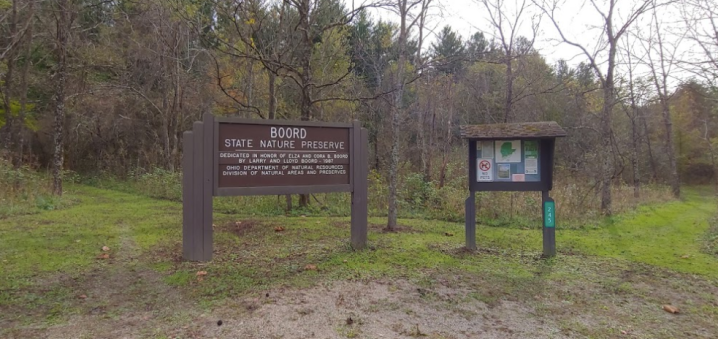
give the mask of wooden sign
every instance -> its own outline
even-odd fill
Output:
[[[303,194],[330,192],[352,192],[351,241],[353,248],[365,248],[367,236],[368,140],[367,132],[357,121],[351,124],[304,122],[276,120],[255,120],[219,117],[206,114],[202,122],[195,122],[192,131],[184,132],[183,149],[183,255],[186,260],[209,261],[212,257],[212,196]]]

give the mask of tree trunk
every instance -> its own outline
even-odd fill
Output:
[[[275,119],[276,113],[277,100],[276,95],[276,75],[272,72],[268,70],[268,86],[269,96],[268,119],[272,120]]]
[[[170,142],[171,146],[170,155],[170,166],[169,170],[173,173],[176,169],[176,165],[179,161],[178,153],[179,154],[178,146],[179,142],[178,135],[182,133],[178,129],[180,119],[183,109],[182,105],[183,95],[183,91],[181,85],[181,74],[182,74],[180,61],[182,57],[180,52],[178,52],[178,47],[181,42],[179,36],[181,28],[180,30],[179,25],[175,31],[176,37],[176,43],[174,47],[175,63],[173,79],[174,83],[174,93],[172,109],[172,114],[169,121],[169,127],[168,132],[170,135]]]
[[[672,120],[670,114],[670,108],[667,96],[661,94],[660,98],[662,109],[663,121],[665,128],[665,151],[669,161],[670,176],[669,180],[673,196],[676,198],[680,198],[680,179],[677,170],[677,162],[674,147],[672,124]]]
[[[291,211],[292,209],[292,197],[290,194],[286,194],[285,196],[286,206],[286,211]]]
[[[442,165],[440,171],[440,179],[439,188],[443,188],[445,184],[446,176],[446,168],[448,164],[450,150],[451,150],[452,133],[453,113],[454,115],[453,103],[449,102],[449,113],[448,117],[447,126],[446,138],[444,144],[442,155]],[[451,101],[452,95],[452,85],[450,82],[449,87],[449,98]]]
[[[309,0],[301,0],[298,9],[300,17],[298,29],[303,34],[301,47],[302,51],[300,59],[300,65],[302,69],[300,74],[301,94],[301,121],[309,121],[312,117],[312,103],[311,90],[312,78],[311,59],[313,43],[312,44],[311,29],[309,21],[311,4]],[[309,196],[306,194],[300,194],[299,207],[306,207],[309,203]]]
[[[3,105],[5,112],[5,123],[3,137],[2,148],[9,153],[13,150],[11,144],[13,140],[13,136],[12,135],[14,130],[13,125],[14,118],[12,114],[11,103],[12,93],[11,93],[13,73],[16,55],[17,46],[11,46],[6,58],[7,66],[4,82],[3,99]],[[11,10],[9,26],[9,37],[11,41],[17,38],[17,0],[13,0]]]
[[[400,22],[400,27],[398,43],[399,55],[397,66],[396,82],[396,90],[391,112],[392,142],[389,163],[389,185],[387,229],[392,231],[396,230],[398,214],[397,197],[398,176],[400,137],[400,117],[404,88],[404,70],[407,57],[406,52],[407,26],[407,7],[406,0],[399,0]]]
[[[7,63],[7,70],[4,80],[5,84],[3,92],[3,108],[5,111],[5,124],[2,135],[3,136],[2,149],[4,151],[10,152],[12,148],[11,144],[13,140],[12,134],[14,129],[13,124],[14,119],[11,108],[11,99],[12,95],[11,92],[14,61],[14,55],[9,55]]]
[[[430,106],[431,114],[431,123],[429,127],[428,157],[427,170],[430,176],[433,168],[432,164],[434,151],[434,147],[436,147],[435,137],[436,133],[436,112],[437,108],[434,106]],[[428,178],[431,179],[431,177]]]
[[[718,168],[716,164],[715,151],[711,141],[708,135],[708,121],[704,119],[704,127],[705,125],[704,133],[704,137],[703,137],[707,144],[710,154],[711,164],[713,171],[714,195],[718,196]]]
[[[638,119],[640,112],[636,102],[635,84],[633,74],[633,65],[630,51],[627,55],[628,65],[630,106],[630,110],[626,110],[626,113],[631,123],[631,157],[630,157],[632,169],[632,177],[634,193],[634,198],[637,199],[640,197],[640,179],[638,154],[640,145],[639,140],[639,132]]]
[[[162,116],[162,126],[160,131],[163,145],[163,154],[165,167],[168,171],[172,171],[172,159],[170,141],[170,135],[169,130],[170,128],[167,116]],[[165,110],[165,114],[170,114],[166,110]],[[162,100],[165,102],[167,100]]]
[[[54,144],[53,167],[53,193],[58,196],[62,196],[62,173],[64,158],[63,130],[65,117],[65,88],[67,77],[66,55],[68,28],[68,0],[57,0],[58,8],[59,12],[57,22],[57,45],[56,49],[57,57],[57,67],[55,75],[54,122]]]
[[[247,104],[248,108],[253,106],[253,99],[254,73],[254,69],[252,60],[247,60],[247,76],[248,80],[246,82],[246,87],[245,91],[246,91]],[[250,118],[251,113],[248,109],[246,118]]]
[[[426,116],[428,112],[428,105],[423,109],[419,106],[418,113],[419,117],[417,127],[420,148],[421,164],[421,170],[423,174],[424,181],[429,182],[431,177],[429,169],[428,149],[427,145],[426,126]],[[429,98],[426,99],[430,100]]]
[[[646,116],[640,115],[640,120],[641,118],[644,131],[645,138],[647,145],[647,149],[652,172],[652,181],[655,182],[657,178],[657,167],[655,159],[653,155],[651,140],[650,136],[648,135],[649,131],[645,117]]]
[[[613,173],[611,133],[611,119],[613,103],[613,87],[612,82],[607,82],[604,86],[603,94],[604,98],[603,116],[601,118],[601,139],[602,137],[601,147],[602,163],[600,176],[601,178],[601,211],[607,215],[612,215],[611,207],[612,201],[611,192],[611,188]]]
[[[27,79],[30,67],[30,58],[33,35],[33,25],[30,24],[26,33],[25,50],[25,61],[22,68],[20,83],[20,110],[16,127],[18,140],[17,145],[17,156],[15,164],[15,167],[18,168],[22,166],[24,162],[24,157],[25,117],[27,113],[27,101],[28,83]],[[33,16],[33,0],[30,4],[28,20],[32,20]]]
[[[505,109],[503,122],[508,124],[512,108],[513,94],[513,75],[511,55],[510,54],[506,56],[507,60],[506,65],[506,90]],[[507,52],[511,53],[510,51]]]
[[[669,181],[673,195],[676,199],[680,197],[680,180],[677,170],[677,163],[674,146],[674,140],[672,125],[672,121],[670,113],[670,106],[668,90],[668,77],[671,70],[666,68],[666,62],[673,63],[672,59],[666,59],[664,52],[663,41],[659,24],[656,18],[656,13],[654,8],[654,20],[656,31],[656,39],[653,43],[657,45],[660,58],[657,63],[653,63],[649,52],[648,56],[651,63],[651,69],[653,77],[653,81],[656,89],[659,95],[659,99],[662,110],[662,115],[665,131],[665,152],[668,157],[670,174]],[[656,67],[660,67],[660,74],[657,74]]]
[[[639,146],[638,133],[638,127],[636,121],[636,117],[637,111],[634,106],[634,115],[631,120],[632,134],[632,148],[631,157],[633,182],[634,194],[634,198],[638,199],[640,196],[640,177],[638,159],[638,150]]]

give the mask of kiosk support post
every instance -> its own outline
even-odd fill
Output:
[[[465,228],[466,248],[470,250],[477,250],[476,241],[476,230],[475,191],[471,190],[469,196],[465,202]]]

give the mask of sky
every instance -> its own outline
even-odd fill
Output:
[[[482,31],[489,40],[498,33],[490,24],[486,8],[477,0],[433,0],[437,4],[430,10],[428,29],[435,33],[428,36],[426,47],[435,39],[435,35],[447,24],[466,40],[475,32]],[[535,47],[552,63],[559,59],[573,60],[580,51],[576,49],[558,43],[559,36],[548,19],[543,18],[539,27],[539,32],[536,38]],[[589,24],[593,21],[594,26],[598,24],[592,14],[585,10],[581,10],[584,0],[575,0],[564,3],[559,15],[561,24],[570,27],[569,32],[583,32],[583,38],[590,30]],[[533,5],[522,14],[523,21],[519,26],[519,35],[532,36],[531,23],[532,17],[540,11]],[[398,17],[395,13],[384,10],[377,9],[370,11],[372,17],[396,22]],[[522,0],[504,0],[504,7],[509,18],[513,18],[517,7],[521,4]],[[358,6],[363,2],[360,0],[354,0],[354,5]],[[351,9],[352,0],[344,0]],[[585,60],[580,55],[576,63]],[[531,0],[527,0],[526,4],[531,4]],[[584,40],[577,37],[578,42]],[[572,13],[567,15],[563,13]]]
[[[445,25],[451,26],[465,40],[477,31],[482,31],[489,40],[497,36],[497,30],[491,25],[486,7],[478,0],[434,0],[438,5],[431,9],[428,28],[433,31],[424,45],[426,49]],[[602,34],[602,18],[589,0],[559,0],[560,6],[555,16],[559,25],[567,38],[582,45],[591,53],[598,50],[604,50],[605,44],[600,38]],[[546,59],[549,64],[555,64],[560,58],[575,67],[578,63],[588,61],[580,49],[561,42],[561,37],[549,18],[544,14],[541,19],[534,46]],[[529,37],[533,35],[531,28],[531,21],[542,14],[539,8],[532,4],[532,0],[525,0],[528,7],[522,15],[522,22],[519,26],[518,34]],[[638,1],[634,0],[618,0],[614,23],[623,23]],[[680,22],[680,16],[676,9],[664,8],[658,13],[658,20],[675,24]],[[502,8],[509,19],[513,20],[516,10],[524,0],[499,0],[503,2]],[[370,12],[373,18],[396,22],[399,15],[385,10],[375,9]],[[645,14],[632,26],[647,32],[651,18],[650,14]],[[359,6],[364,0],[344,0],[348,7]],[[608,8],[606,0],[595,0],[602,11]],[[646,75],[649,69],[639,67],[636,73]],[[598,59],[605,59],[604,55]]]

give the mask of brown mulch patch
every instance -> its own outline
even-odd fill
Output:
[[[421,231],[418,231],[409,226],[403,225],[397,225],[395,229],[391,230],[387,229],[386,225],[384,224],[369,224],[369,228],[370,230],[377,231],[383,233],[421,233]]]
[[[265,226],[270,226],[260,221],[254,220],[242,220],[238,221],[234,221],[223,224],[219,228],[224,231],[230,232],[238,236],[244,235],[253,229],[258,227]]]

